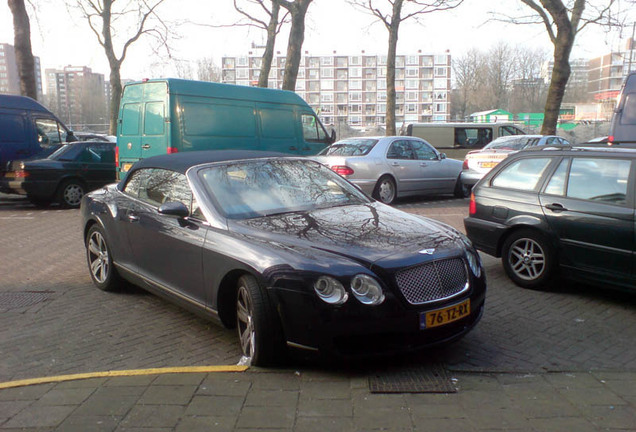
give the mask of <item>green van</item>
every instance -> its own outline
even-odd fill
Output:
[[[127,84],[124,89],[120,105],[117,131],[118,171],[123,176],[137,160],[156,155],[186,151],[232,149],[263,150],[302,155],[316,154],[335,140],[335,133],[328,134],[309,105],[294,92],[272,89],[176,79],[151,79]]]

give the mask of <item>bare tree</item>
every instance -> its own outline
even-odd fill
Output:
[[[280,9],[280,0],[268,0],[271,4],[271,9],[266,5],[264,0],[244,0],[247,4],[255,5],[269,17],[266,21],[260,18],[254,12],[249,12],[238,4],[238,0],[234,0],[234,6],[237,11],[252,23],[247,25],[253,25],[266,31],[267,38],[264,52],[262,56],[260,70],[258,85],[260,87],[268,87],[268,80],[274,53],[276,38],[283,24],[287,22],[288,13],[285,14],[282,19],[279,19]]]
[[[464,0],[349,0],[350,3],[374,15],[386,28],[389,34],[389,40],[387,56],[387,69],[386,80],[387,84],[386,117],[386,136],[396,135],[396,116],[395,63],[399,30],[400,25],[403,21],[436,11],[452,9],[460,5]]]
[[[475,97],[478,91],[479,87],[483,85],[483,79],[484,57],[481,52],[474,48],[468,51],[465,55],[453,59],[452,66],[455,79],[455,87],[457,90],[451,99],[453,117],[463,120],[472,112],[477,111],[477,101],[475,101]]]
[[[571,71],[569,59],[577,34],[589,24],[620,25],[615,20],[612,12],[619,2],[614,0],[519,0],[533,11],[533,15],[519,18],[512,18],[508,17],[510,21],[520,24],[533,24],[540,23],[544,25],[550,39],[554,46],[554,65],[546,102],[544,119],[541,134],[555,134],[560,107],[564,96],[565,90]]]
[[[197,60],[197,76],[198,80],[212,82],[220,82],[221,74],[220,68],[216,65],[212,58],[208,57]]]
[[[8,4],[13,16],[14,32],[14,45],[16,60],[20,82],[21,94],[37,100],[37,91],[35,73],[34,58],[32,51],[30,36],[30,21],[25,6],[24,0],[8,0]]]
[[[156,10],[165,0],[155,0],[151,1],[141,0],[135,2],[117,3],[122,5],[120,9],[113,8],[117,0],[77,0],[77,4],[85,17],[91,29],[95,34],[99,43],[104,49],[110,68],[111,101],[110,106],[110,134],[116,134],[117,120],[122,90],[120,70],[130,46],[145,35],[152,35],[162,44],[166,46],[168,35],[168,28],[156,14]],[[131,17],[135,17],[130,37],[121,37],[121,33],[125,32],[124,23]],[[119,56],[116,52],[115,42],[115,36],[122,41]],[[154,26],[149,22],[154,19]]]
[[[295,91],[297,78],[302,52],[302,45],[304,41],[305,23],[305,17],[309,6],[312,0],[296,0],[292,1],[286,0],[278,0],[281,6],[287,10],[291,16],[291,27],[289,36],[282,88],[285,90]]]

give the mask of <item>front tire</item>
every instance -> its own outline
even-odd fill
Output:
[[[103,229],[98,225],[94,225],[89,229],[85,242],[88,267],[91,278],[96,287],[104,291],[113,291],[117,289],[121,286],[121,280],[116,270],[113,265],[112,255],[109,247],[106,241]]]
[[[82,198],[86,191],[85,185],[80,180],[72,179],[63,182],[59,188],[57,200],[60,205],[65,208],[79,208]]]
[[[397,195],[397,191],[395,182],[391,176],[385,175],[380,178],[377,183],[374,189],[372,196],[377,200],[383,203],[388,205],[394,202]]]
[[[273,365],[279,362],[284,352],[284,346],[282,342],[281,331],[274,311],[270,306],[265,293],[254,277],[247,275],[239,277],[236,302],[237,330],[243,357],[242,363],[257,366]]]
[[[523,288],[536,289],[546,289],[553,279],[556,267],[556,258],[552,247],[544,235],[537,231],[526,229],[522,229],[511,234],[504,242],[502,250],[502,264],[507,274],[514,283]]]

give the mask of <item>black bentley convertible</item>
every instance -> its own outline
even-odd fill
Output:
[[[441,223],[404,212],[374,201],[328,168],[311,160],[261,152],[213,151],[180,153],[143,159],[134,166],[123,181],[85,195],[81,206],[88,265],[94,284],[102,290],[114,290],[124,279],[229,327],[237,327],[243,354],[254,365],[276,364],[290,349],[322,355],[353,357],[361,355],[402,352],[456,340],[472,329],[482,315],[486,289],[485,275],[478,254],[464,235]]]

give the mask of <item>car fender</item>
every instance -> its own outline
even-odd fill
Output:
[[[501,254],[502,247],[507,237],[517,230],[525,228],[531,228],[543,233],[552,233],[549,224],[542,218],[530,215],[516,215],[506,220],[505,225],[509,226],[504,235],[501,236],[497,245],[497,253]],[[548,235],[548,238],[552,239],[553,235]]]

